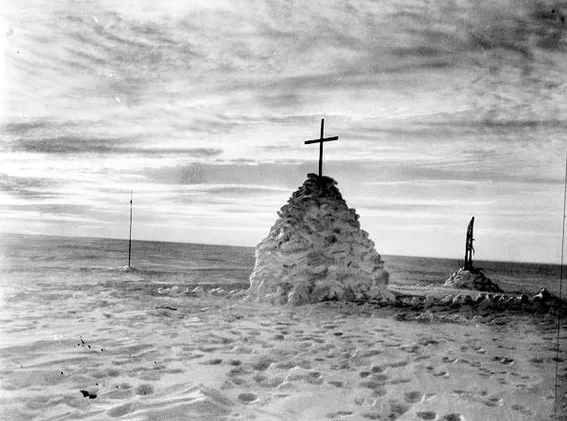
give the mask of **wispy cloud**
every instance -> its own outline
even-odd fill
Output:
[[[209,157],[221,155],[222,150],[217,148],[184,148],[150,147],[135,147],[135,141],[131,139],[109,138],[80,138],[65,136],[60,137],[33,139],[22,139],[12,143],[12,150],[36,153],[61,154],[80,154],[85,153],[106,154],[110,153],[115,154],[132,154],[155,155],[166,154],[185,155],[191,157]]]
[[[0,174],[0,191],[7,192],[16,196],[32,198],[51,197],[57,194],[52,189],[57,186],[58,183],[54,180],[50,180],[45,178],[35,178],[25,177],[9,176],[4,174]]]

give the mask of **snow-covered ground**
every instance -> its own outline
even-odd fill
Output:
[[[35,295],[11,300],[2,306],[1,349],[0,418],[8,420],[106,420],[110,419],[145,420],[460,420],[548,420],[552,413],[554,389],[554,320],[549,316],[500,313],[462,316],[456,309],[438,312],[419,322],[410,310],[333,302],[298,306],[276,306],[209,294],[187,295],[157,293],[157,286],[146,285],[143,290],[130,280],[116,289],[96,287],[66,291],[46,288]],[[565,352],[561,352],[561,396],[565,395]]]
[[[546,314],[503,311],[493,308],[438,306],[420,310],[333,302],[294,306],[248,301],[226,292],[244,287],[253,264],[251,253],[225,247],[155,243],[136,243],[139,270],[124,272],[117,268],[128,242],[92,239],[26,237],[11,244],[0,267],[0,420],[227,420],[435,420],[549,420],[553,412],[555,357],[555,318]],[[406,296],[462,294],[471,292],[443,287],[441,277],[437,286],[414,285],[409,282],[388,285],[390,291]],[[566,329],[562,329],[559,362],[560,401],[565,420],[567,377]],[[176,262],[194,269],[179,272]],[[203,293],[207,284],[214,293]]]

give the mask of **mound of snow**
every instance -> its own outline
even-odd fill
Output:
[[[454,273],[445,281],[444,286],[456,288],[467,289],[491,292],[503,292],[501,288],[487,277],[484,274],[481,270],[476,268],[468,269],[461,268],[456,272]]]
[[[309,173],[307,179],[278,213],[278,218],[267,237],[255,248],[256,262],[250,280],[249,298],[281,304],[291,304],[295,305],[328,300],[362,301],[372,298],[389,298],[386,288],[389,277],[382,261],[367,233],[361,229],[356,212],[348,207],[332,178]]]
[[[139,270],[131,266],[126,265],[124,266],[119,266],[113,269],[122,272],[139,272]]]

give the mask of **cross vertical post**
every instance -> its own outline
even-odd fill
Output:
[[[319,143],[319,177],[322,177],[322,171],[323,151],[323,142],[330,141],[338,140],[338,136],[324,138],[324,119],[321,119],[320,138],[318,139],[309,140],[304,142],[306,144]]]
[[[322,169],[323,149],[323,143],[322,141],[318,144],[320,145],[319,152],[319,177],[323,176],[322,175]],[[324,119],[321,119],[320,139],[322,140],[324,136]]]

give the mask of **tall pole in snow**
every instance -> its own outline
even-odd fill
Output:
[[[323,141],[320,141],[319,144],[320,148],[319,149],[319,177],[322,177],[322,171],[323,151]],[[321,139],[325,138],[324,137],[324,119],[321,119],[320,138]]]
[[[131,258],[132,238],[132,220],[133,208],[132,210],[133,204],[133,191],[131,191],[130,208],[130,220],[129,239],[129,243],[128,262],[128,267],[132,266],[131,265]]]
[[[561,322],[561,313],[562,307],[560,303],[557,310],[556,333],[555,362],[555,373],[554,396],[554,418],[558,420],[558,414],[560,402],[559,396],[558,396],[560,387],[559,380],[559,366]],[[564,179],[562,227],[561,244],[560,269],[559,290],[559,302],[561,303],[562,299],[563,270],[564,260],[565,230],[565,221],[567,214],[567,154],[566,152],[565,163],[565,175]]]

